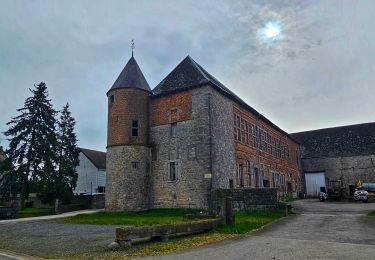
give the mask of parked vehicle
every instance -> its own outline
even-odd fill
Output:
[[[369,193],[366,190],[358,189],[354,192],[354,200],[357,201],[368,202],[369,197]]]
[[[328,199],[328,194],[324,192],[320,192],[319,195],[319,201],[323,202],[324,201]]]
[[[327,187],[320,187],[319,199],[320,201],[324,201],[328,199],[338,199],[340,200],[344,198],[345,190],[344,186],[343,188],[342,180],[328,180],[327,183]]]
[[[354,200],[359,201],[366,202],[369,200],[370,196],[374,196],[375,194],[375,183],[363,183],[360,181],[358,181],[357,188],[354,193]]]
[[[327,190],[328,198],[331,199],[338,199],[340,200],[344,198],[345,193],[345,189],[343,186],[342,180],[338,179],[340,180],[328,180]]]
[[[363,183],[362,185],[362,189],[367,191],[370,192],[375,192],[375,183]]]

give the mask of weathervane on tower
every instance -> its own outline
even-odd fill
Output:
[[[133,54],[135,47],[134,38],[133,40],[132,38],[131,43],[132,56],[133,58]]]

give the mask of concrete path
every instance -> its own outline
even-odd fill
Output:
[[[54,215],[42,216],[36,217],[22,218],[16,219],[0,220],[0,225],[2,224],[17,223],[35,221],[44,220],[48,220],[62,218],[73,216],[81,214],[90,214],[103,210],[79,210],[81,211],[76,211],[70,212]]]
[[[31,257],[31,256],[16,254],[12,252],[5,251],[1,251],[0,254],[0,259],[3,260],[38,260],[38,258]]]
[[[367,216],[368,211],[375,210],[375,203],[333,202],[319,202],[315,200],[303,200],[292,203],[302,213],[278,221],[257,232],[248,235],[206,246],[186,251],[157,257],[150,257],[146,259],[185,259],[189,260],[196,259],[283,259],[287,260],[300,259],[352,259],[371,260],[375,259],[375,218]]]

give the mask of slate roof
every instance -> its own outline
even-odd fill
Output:
[[[302,155],[303,158],[331,157],[346,156],[353,156],[375,154],[375,122],[371,123],[368,123],[353,125],[329,128],[303,132],[294,133],[290,135],[299,142],[305,149]]]
[[[223,94],[231,99],[236,101],[240,104],[246,108],[256,116],[286,135],[290,137],[289,134],[284,131],[274,124],[269,120],[245,102],[221,83],[213,76],[209,73],[189,56],[188,56],[183,60],[152,90],[153,94],[153,97],[161,96],[198,87],[205,85],[210,85]]]
[[[110,90],[121,88],[137,88],[151,92],[151,90],[145,78],[134,57],[132,56],[129,60],[120,74],[114,83]]]
[[[213,84],[221,90],[229,94],[236,95],[227,88],[214,77],[210,74],[202,67],[197,63],[189,56],[188,56],[178,64],[175,69],[174,69],[152,90],[155,95],[172,92],[197,86],[201,86],[209,83]]]
[[[93,150],[83,148],[79,148],[80,152],[82,152],[94,165],[97,169],[105,170],[106,168],[106,153],[104,152]]]

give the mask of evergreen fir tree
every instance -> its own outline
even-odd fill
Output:
[[[71,116],[71,112],[69,110],[69,105],[68,103],[63,108],[58,125],[56,159],[57,168],[56,173],[53,178],[47,179],[42,193],[40,197],[44,202],[53,202],[56,198],[61,199],[63,203],[68,203],[73,193],[73,190],[76,186],[77,179],[78,175],[76,171],[76,167],[79,163],[79,151],[77,147],[77,138],[74,131],[75,123],[75,119]]]
[[[10,160],[6,155],[6,153],[4,153],[5,157],[1,158],[0,159],[0,192],[1,198],[5,201],[9,201],[10,199],[14,199],[20,192],[21,191],[21,187],[20,183],[21,177],[18,173],[19,172],[15,171]]]
[[[0,185],[12,184],[16,189],[11,191],[14,193],[20,193],[21,207],[24,207],[25,200],[28,196],[28,186],[31,181],[36,182],[40,180],[44,180],[49,178],[53,175],[56,146],[56,136],[55,131],[56,123],[55,116],[56,112],[53,108],[50,99],[48,99],[48,91],[45,83],[42,82],[34,87],[36,89],[29,89],[33,95],[25,100],[24,107],[16,111],[22,113],[6,124],[11,127],[4,133],[10,142],[7,154],[9,162],[13,167],[9,173],[4,175],[3,181]]]

